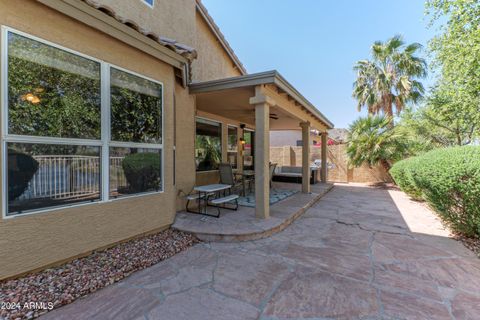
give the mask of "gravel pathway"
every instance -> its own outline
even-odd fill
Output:
[[[170,229],[159,233],[126,242],[105,250],[95,252],[90,255],[60,266],[52,268],[17,279],[0,282],[0,301],[3,305],[0,311],[0,319],[32,319],[52,309],[72,302],[76,299],[98,290],[121,280],[136,271],[149,267],[178,253],[198,242],[194,237],[188,234]],[[36,305],[24,304],[29,302],[36,302]]]

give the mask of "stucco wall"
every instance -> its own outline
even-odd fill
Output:
[[[153,8],[144,3],[143,0],[95,0],[98,2],[111,8],[119,15],[135,22],[145,29],[153,31],[163,37],[166,37],[188,45],[193,46],[195,39],[195,0],[156,0]]]
[[[190,192],[195,184],[196,173],[194,152],[195,130],[194,96],[191,95],[177,83],[175,87],[176,123],[176,158],[176,173],[175,177],[177,192],[177,202],[176,209],[181,210],[185,208],[184,205],[185,203],[184,196]]]
[[[172,67],[158,60],[65,16],[34,1],[22,1],[22,7],[19,11],[18,1],[0,0],[0,23],[41,38],[158,80],[164,82],[164,115],[165,119],[164,138],[164,169],[165,188],[164,193],[114,201],[107,203],[95,204],[0,220],[0,279],[41,267],[71,257],[147,232],[167,226],[172,223],[175,212],[175,190],[173,184],[173,102],[174,75]],[[192,130],[193,108],[192,98],[187,96],[184,89],[177,89],[178,108],[184,112],[177,138],[180,143],[191,139]],[[180,147],[178,157],[180,166],[187,166],[188,159],[181,160],[190,156],[191,150]],[[192,183],[183,178],[179,178],[179,184]]]
[[[107,0],[96,0],[100,3],[108,6],[121,16],[130,19],[138,24],[143,28],[150,30],[161,36],[169,38],[185,44],[196,49],[198,53],[198,58],[192,63],[192,80],[197,81],[204,81],[240,75],[241,74],[235,67],[233,60],[231,59],[201,15],[196,9],[196,0],[155,1],[154,7],[152,8],[144,4],[142,0],[129,1]]]
[[[205,81],[241,75],[240,71],[236,69],[235,65],[226,52],[201,15],[197,12],[195,20],[196,28],[196,38],[194,46],[198,53],[198,58],[192,63],[192,81]]]

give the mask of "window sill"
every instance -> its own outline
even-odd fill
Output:
[[[125,196],[117,198],[112,198],[105,201],[100,200],[84,203],[75,204],[75,205],[55,207],[26,212],[25,213],[10,215],[4,215],[3,220],[15,219],[16,218],[26,217],[31,215],[52,213],[53,212],[61,210],[66,210],[72,208],[90,206],[102,204],[106,204],[116,202],[119,200],[125,200],[149,196],[162,194],[166,192],[162,190],[163,191],[158,191],[141,193],[133,195]]]

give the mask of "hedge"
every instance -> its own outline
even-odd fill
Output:
[[[480,147],[474,146],[464,146],[441,149],[436,149],[421,156],[401,161],[393,166],[390,172],[399,187],[414,198],[422,198],[427,201],[454,230],[469,236],[480,236]]]
[[[389,172],[397,185],[406,193],[411,197],[416,200],[422,200],[422,190],[417,187],[413,181],[412,170],[416,166],[420,159],[419,157],[413,157],[398,162],[393,165]]]
[[[126,156],[122,162],[122,166],[128,183],[130,192],[141,192],[154,190],[158,190],[161,184],[160,167],[161,165],[159,153],[135,153]]]
[[[27,188],[30,181],[38,170],[39,164],[32,156],[16,151],[12,149],[8,149],[8,196],[9,201],[12,201],[21,195]]]

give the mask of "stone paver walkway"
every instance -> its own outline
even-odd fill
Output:
[[[274,182],[274,188],[286,190],[297,190],[298,192],[289,197],[270,206],[270,219],[257,219],[254,207],[239,206],[238,210],[234,211],[221,209],[221,214],[219,218],[211,217],[185,212],[177,212],[173,228],[185,232],[194,234],[198,238],[203,241],[210,242],[229,242],[255,240],[268,237],[283,230],[304,213],[306,209],[313,205],[325,194],[330,191],[333,186],[332,184],[320,183],[311,186],[311,193],[307,194],[301,193],[301,184]],[[211,213],[216,214],[216,208],[210,207]]]
[[[447,237],[438,220],[422,205],[408,200],[403,193],[357,186],[338,185],[286,230],[265,239],[236,243],[202,243],[165,261],[131,276],[123,281],[47,314],[44,319],[254,319],[478,319],[480,312],[480,260],[459,243]]]

